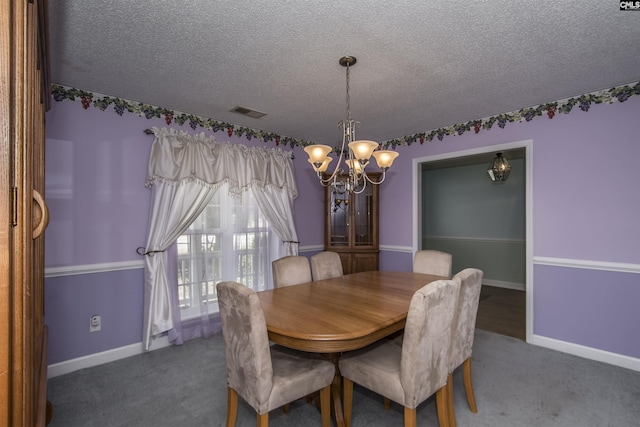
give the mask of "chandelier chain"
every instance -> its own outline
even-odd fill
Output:
[[[350,101],[350,67],[348,62],[346,65],[346,98],[347,116],[347,120],[351,122]]]

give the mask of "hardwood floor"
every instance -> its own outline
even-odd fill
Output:
[[[481,292],[476,323],[476,328],[512,337],[526,341],[526,293],[522,291],[483,285]]]

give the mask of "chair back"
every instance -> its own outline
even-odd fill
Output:
[[[312,281],[311,270],[308,258],[303,256],[286,256],[272,262],[273,282],[275,288],[289,286]]]
[[[451,337],[451,327],[460,285],[452,280],[440,280],[431,283],[416,291],[411,300],[404,331],[400,369],[400,380],[405,396],[405,406],[413,408],[436,392],[447,383],[449,353]]]
[[[460,284],[460,290],[454,316],[452,328],[453,328],[450,354],[449,372],[452,372],[467,359],[471,357],[474,338],[476,321],[483,275],[483,271],[475,268],[467,268],[454,275],[453,280]]]
[[[413,264],[413,272],[417,273],[438,275],[440,276],[451,277],[452,271],[452,255],[448,253],[436,250],[420,250],[415,253]]]
[[[232,388],[250,405],[255,409],[261,408],[269,399],[273,384],[273,369],[265,318],[259,298],[253,290],[237,282],[219,282],[216,287],[221,318],[222,330],[225,346],[227,377],[228,386]]]
[[[314,281],[338,277],[343,275],[343,271],[342,262],[338,253],[329,251],[324,251],[316,254],[311,257],[310,260],[312,275]]]

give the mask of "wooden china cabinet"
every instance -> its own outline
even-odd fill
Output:
[[[0,134],[0,191],[2,195],[0,199],[0,426],[19,427],[44,426],[50,413],[46,399],[47,363],[47,329],[44,323],[44,231],[48,222],[48,211],[44,200],[45,112],[49,108],[50,90],[48,68],[47,13],[46,0],[12,0],[0,2]]]
[[[368,183],[363,192],[359,194],[339,191],[332,185],[325,188],[325,250],[336,252],[340,255],[344,274],[366,271],[378,270],[379,260],[379,227],[378,223],[379,201],[379,193],[378,186]],[[336,177],[338,183],[345,181],[347,177],[343,174]],[[375,181],[380,179],[379,174],[373,173],[368,175]]]

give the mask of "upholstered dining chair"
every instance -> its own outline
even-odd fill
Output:
[[[413,272],[426,274],[430,274],[442,276],[451,277],[452,271],[452,255],[443,251],[433,250],[419,250],[414,254],[413,268]]]
[[[330,251],[323,251],[311,256],[310,261],[312,276],[314,281],[338,277],[343,275],[343,271],[342,262],[338,253]]]
[[[306,256],[285,256],[272,262],[273,283],[276,288],[304,283],[312,281],[311,270],[309,260]]]
[[[303,256],[285,256],[272,262],[273,285],[276,288],[295,285],[312,281],[311,269],[309,259]],[[284,413],[288,413],[290,408],[287,403],[283,408]],[[307,402],[311,404],[312,396],[307,396]],[[281,346],[275,345],[274,348],[284,350]]]
[[[453,402],[453,384],[452,379],[454,370],[463,365],[463,380],[468,404],[471,411],[476,414],[477,408],[472,383],[471,360],[477,314],[482,283],[483,271],[475,268],[467,268],[454,275],[453,280],[460,284],[460,289],[452,325],[452,337],[450,347],[449,372],[447,382],[449,409],[449,426],[456,427],[456,421]]]
[[[257,413],[257,427],[267,427],[269,411],[320,390],[320,402],[322,423],[323,427],[330,427],[330,386],[335,374],[335,367],[331,362],[314,357],[304,358],[298,353],[281,351],[269,344],[265,318],[259,298],[254,291],[239,282],[219,282],[216,286],[220,310],[225,350],[228,388],[227,427],[235,426],[239,394]]]
[[[428,274],[451,277],[452,269],[452,255],[443,251],[433,250],[419,250],[414,254],[413,268],[413,272],[417,273]],[[395,334],[392,338],[397,345],[402,345],[403,334],[401,331]],[[390,402],[385,398],[385,408],[389,409]]]
[[[437,411],[440,427],[448,426],[447,377],[451,335],[451,326],[460,285],[452,280],[440,280],[428,284],[415,292],[411,300],[406,322],[403,342],[401,347],[389,340],[381,340],[366,348],[343,354],[339,362],[339,368],[343,378],[344,390],[344,418],[346,427],[351,426],[353,387],[354,382],[404,406],[404,427],[416,426],[416,407],[435,393]]]

